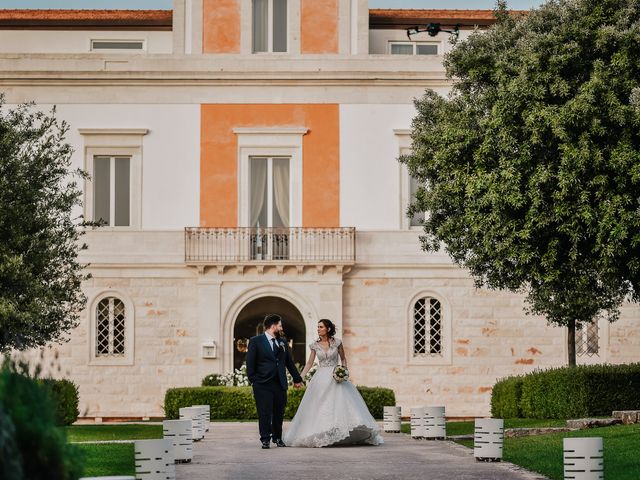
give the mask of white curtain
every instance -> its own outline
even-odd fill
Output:
[[[290,227],[290,221],[289,188],[289,159],[285,158],[275,158],[273,161],[273,194],[275,206],[278,214],[283,223],[282,227]]]
[[[250,195],[250,226],[255,227],[257,226],[259,218],[264,206],[267,175],[267,159],[261,158],[251,158]]]

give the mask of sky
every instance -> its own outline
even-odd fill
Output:
[[[42,8],[93,9],[171,9],[173,0],[0,0],[0,8]],[[495,4],[495,0],[369,0],[369,8],[422,8],[427,9],[431,8],[442,9],[491,9]],[[508,8],[519,9],[529,9],[545,3],[541,0],[508,0]]]

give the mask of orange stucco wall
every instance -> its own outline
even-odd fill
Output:
[[[240,53],[240,0],[203,0],[203,53]]]
[[[240,127],[273,127],[278,126],[305,127],[310,130],[303,138],[303,183],[302,187],[303,195],[302,215],[303,227],[339,227],[339,107],[335,104],[260,104],[250,105],[228,104],[209,104],[201,106],[201,154],[200,225],[204,227],[236,227],[238,218],[238,180],[237,163],[238,159],[237,138],[232,129]]]
[[[338,25],[339,11],[338,0],[301,0],[301,53],[338,53]]]

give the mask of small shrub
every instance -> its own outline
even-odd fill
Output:
[[[499,381],[493,386],[491,398],[491,412],[493,417],[498,418],[521,418],[521,413],[520,404],[522,392],[522,386],[523,380],[522,376],[516,376],[514,377],[508,377]]]
[[[358,386],[357,388],[364,400],[372,416],[377,419],[383,418],[383,406],[395,406],[396,402],[394,391],[387,388]]]
[[[74,382],[65,379],[59,380],[46,380],[45,383],[49,386],[56,411],[56,423],[60,426],[67,426],[73,424],[77,419],[79,415],[79,398],[78,389]]]

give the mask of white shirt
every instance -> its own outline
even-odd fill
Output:
[[[275,350],[274,347],[272,340],[273,339],[275,339],[276,338],[267,332],[265,332],[265,334],[268,340],[270,346],[271,346],[273,352]],[[277,338],[276,341],[277,343]]]

